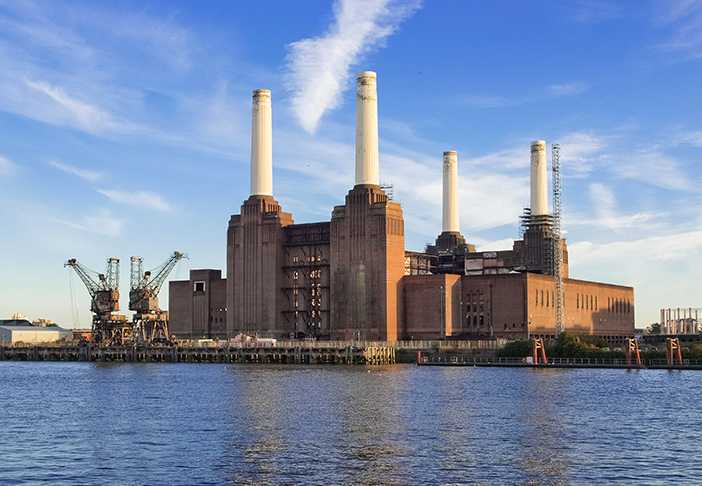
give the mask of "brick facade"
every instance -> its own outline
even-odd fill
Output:
[[[363,339],[396,340],[401,313],[398,297],[401,279],[404,273],[405,256],[404,245],[404,221],[400,205],[389,201],[387,196],[378,185],[358,185],[347,194],[345,206],[336,206],[332,214],[330,242],[331,299],[331,339]]]

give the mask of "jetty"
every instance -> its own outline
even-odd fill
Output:
[[[0,346],[0,361],[73,361],[96,362],[153,362],[176,363],[266,363],[289,364],[334,364],[357,365],[383,365],[395,363],[395,348],[386,346],[345,345],[316,343],[308,345],[284,345],[210,346],[157,346],[145,344],[141,345],[105,346],[94,344],[59,346]]]

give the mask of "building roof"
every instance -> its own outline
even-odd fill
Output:
[[[24,319],[6,319],[4,320],[0,320],[0,326],[33,327],[31,323],[28,320]]]
[[[21,331],[44,332],[54,331],[65,332],[72,332],[72,330],[66,329],[60,327],[54,326],[41,327],[37,326],[11,325],[1,325],[0,323],[0,328],[12,331]]]

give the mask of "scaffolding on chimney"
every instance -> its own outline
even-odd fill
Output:
[[[553,218],[553,233],[552,240],[554,278],[555,282],[555,312],[556,334],[561,334],[564,330],[564,306],[563,283],[563,249],[561,240],[562,228],[561,173],[560,148],[559,144],[552,144],[553,198],[554,213]]]

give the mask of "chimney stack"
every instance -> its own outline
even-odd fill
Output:
[[[366,71],[357,74],[357,101],[356,124],[356,160],[355,185],[379,185],[378,142],[377,91],[376,72]]]
[[[458,188],[457,163],[457,151],[447,151],[443,153],[443,202],[442,225],[442,232],[448,232],[459,233]]]
[[[252,128],[251,165],[251,195],[272,196],[272,129],[271,106],[271,94],[269,90],[261,89],[253,91]]]
[[[531,144],[531,191],[530,212],[531,216],[540,216],[548,214],[547,177],[547,167],[545,141],[533,141]]]

